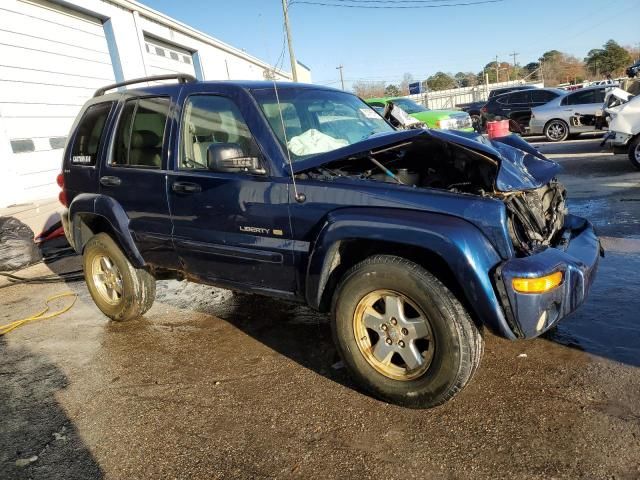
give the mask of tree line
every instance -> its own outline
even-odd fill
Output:
[[[584,60],[557,50],[546,51],[536,62],[531,62],[523,66],[506,62],[493,61],[486,64],[481,72],[459,72],[455,74],[439,71],[422,81],[423,91],[436,91],[485,84],[485,78],[491,83],[522,79],[536,81],[544,81],[545,86],[551,87],[567,83],[580,83],[588,79],[596,80],[608,77],[616,78],[624,75],[625,69],[634,61],[640,59],[640,48],[620,46],[615,40],[609,40],[600,48],[590,50]],[[409,84],[416,82],[411,74],[405,73],[401,82],[397,84],[381,81],[377,82],[359,81],[353,83],[353,90],[359,96],[363,98],[409,95]]]

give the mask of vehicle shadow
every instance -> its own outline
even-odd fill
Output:
[[[358,389],[347,375],[333,343],[328,314],[322,314],[306,306],[278,299],[257,295],[226,291],[212,287],[178,284],[173,283],[168,289],[164,287],[168,284],[158,286],[157,302],[165,302],[179,308],[213,316],[227,322],[237,329],[275,351],[308,369],[342,385],[354,389]],[[202,289],[212,289],[208,296]],[[193,290],[198,293],[188,293]]]
[[[101,468],[81,438],[79,433],[55,398],[57,392],[67,387],[68,381],[64,373],[45,356],[14,344],[9,345],[4,337],[0,337],[0,356],[3,360],[0,370],[1,385],[0,390],[0,477],[15,479],[94,479],[104,477]]]

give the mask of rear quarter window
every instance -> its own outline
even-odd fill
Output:
[[[94,104],[87,109],[78,125],[71,149],[70,164],[73,166],[95,166],[103,139],[104,129],[108,116],[113,106],[113,102]]]

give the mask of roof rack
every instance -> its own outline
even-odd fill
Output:
[[[112,84],[102,87],[95,91],[94,97],[96,97],[104,95],[106,91],[120,87],[134,84],[155,81],[177,79],[179,83],[188,83],[197,82],[197,79],[191,75],[179,73],[181,74],[172,74],[143,77]]]

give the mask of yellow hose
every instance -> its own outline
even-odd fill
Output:
[[[36,314],[26,318],[14,321],[5,325],[0,325],[0,336],[4,335],[17,328],[27,323],[54,318],[66,312],[71,309],[77,299],[77,294],[70,292],[64,293],[49,297],[45,302],[46,306],[43,310]],[[60,298],[64,298],[65,297],[73,297],[73,299],[69,305],[58,311],[44,315],[50,310],[49,303],[50,302]]]

